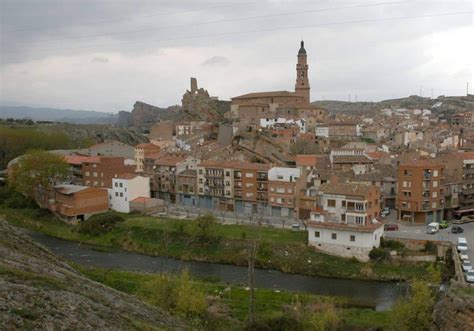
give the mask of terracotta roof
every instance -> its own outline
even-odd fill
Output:
[[[416,160],[411,160],[400,164],[400,167],[403,166],[425,167],[429,167],[433,166],[438,167],[438,166],[442,166],[444,165],[440,162],[434,159],[420,159]]]
[[[370,158],[374,160],[378,160],[382,157],[388,155],[388,153],[380,151],[375,151],[377,152],[368,152],[366,153]]]
[[[199,166],[204,167],[227,168],[237,169],[254,170],[259,170],[263,171],[268,170],[273,166],[270,164],[255,163],[240,161],[222,161],[208,160],[200,163]]]
[[[366,185],[362,184],[344,183],[329,183],[320,185],[319,191],[328,194],[333,194],[348,195],[355,196],[353,195],[363,196],[367,196],[372,188],[373,186]]]
[[[187,158],[183,156],[171,156],[169,157],[159,158],[155,160],[154,164],[156,165],[163,166],[175,166],[180,162],[184,161]]]
[[[141,143],[143,144],[139,144],[135,146],[135,148],[152,149],[159,149],[160,147],[151,143]]]
[[[152,200],[152,198],[146,197],[138,197],[132,200],[131,201],[131,202],[140,203],[145,203],[151,200]]]
[[[196,177],[197,175],[197,170],[187,169],[177,174],[177,176],[185,176]]]
[[[372,232],[376,229],[383,227],[383,223],[379,222],[375,223],[370,223],[364,226],[333,222],[321,222],[309,221],[308,226],[316,228],[325,228],[342,230],[360,232]]]
[[[56,191],[57,191],[62,194],[68,195],[76,193],[84,190],[89,188],[88,186],[74,185],[65,184],[61,185],[57,185],[54,187]]]
[[[133,179],[137,177],[138,175],[139,174],[129,173],[124,173],[119,175],[115,178],[120,179]]]
[[[301,97],[297,95],[296,96],[295,92],[283,91],[271,91],[269,92],[262,92],[250,93],[238,96],[231,98],[232,100],[237,99],[261,98],[268,97],[281,97],[279,96],[286,97],[292,96],[295,97]]]
[[[83,163],[100,163],[100,156],[93,156],[95,157],[85,156],[74,155],[72,156],[64,156],[65,161],[69,164],[79,165]]]
[[[371,163],[374,161],[364,155],[334,155],[333,158],[333,163]]]
[[[323,155],[306,155],[298,154],[295,159],[297,167],[298,166],[314,166],[320,161],[326,157]]]

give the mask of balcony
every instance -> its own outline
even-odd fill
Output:
[[[265,183],[265,185],[263,184],[259,184],[257,188],[257,191],[268,191],[268,187]]]

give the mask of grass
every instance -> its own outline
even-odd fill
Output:
[[[310,305],[332,304],[336,306],[342,322],[347,326],[370,328],[382,328],[388,325],[389,312],[377,312],[371,309],[355,307],[356,303],[351,303],[348,299],[304,294],[298,294],[282,291],[276,291],[268,289],[256,289],[255,298],[256,316],[261,319],[268,319],[276,316],[286,309],[293,309]],[[150,301],[146,291],[146,284],[160,275],[115,270],[75,266],[80,272],[91,279],[126,293],[134,295],[145,301]],[[249,293],[245,288],[218,283],[212,283],[197,279],[193,279],[193,284],[195,288],[205,293],[207,298],[211,297],[219,301],[222,306],[227,307],[226,313],[228,318],[243,322],[247,319]]]
[[[103,249],[120,248],[145,254],[166,256],[184,260],[191,260],[238,265],[247,265],[247,250],[251,239],[261,238],[256,263],[257,267],[307,275],[354,279],[389,280],[403,280],[424,276],[428,263],[393,262],[363,263],[356,260],[332,256],[318,252],[307,246],[307,232],[245,225],[224,225],[217,223],[211,225],[209,229],[209,238],[205,241],[196,238],[197,225],[193,220],[179,220],[167,218],[157,218],[133,214],[119,214],[126,220],[117,225],[113,230],[103,235],[93,236],[79,233],[74,225],[67,224],[38,209],[8,209],[2,208],[0,212],[10,222],[18,226],[38,231],[54,237],[95,245],[99,250]]]

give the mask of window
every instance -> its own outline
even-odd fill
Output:
[[[246,178],[253,178],[253,173],[249,172],[246,172],[245,175]]]
[[[203,193],[203,188],[199,188],[199,192],[202,193]]]
[[[97,172],[93,172],[93,177],[98,177],[98,173]]]
[[[252,198],[254,194],[252,193],[246,193],[246,197],[251,198]]]
[[[350,240],[351,242],[355,242],[355,235],[350,235]]]
[[[315,231],[315,236],[316,238],[320,238],[320,231]]]
[[[123,187],[123,183],[119,183],[119,186],[122,187]]]
[[[404,171],[404,175],[407,176],[411,176],[411,171],[406,169]]]
[[[336,205],[336,201],[332,199],[328,199],[327,202],[328,207],[335,207]]]
[[[86,171],[85,174],[85,176],[90,176],[90,172],[88,171]]]
[[[438,181],[433,181],[432,184],[433,188],[439,187],[438,186]]]
[[[203,175],[201,174],[203,174],[203,169],[199,169],[199,174]]]
[[[120,192],[119,196],[120,194],[120,197],[123,197],[123,192]]]
[[[253,187],[253,183],[246,183],[246,187],[248,188]]]
[[[114,184],[115,187],[118,187],[118,183],[116,181]]]
[[[285,193],[285,189],[283,188],[276,188],[276,193]]]
[[[437,191],[433,191],[432,193],[432,197],[435,198],[437,198]]]
[[[411,191],[403,191],[403,196],[406,197],[411,197]]]
[[[229,177],[230,175],[230,171],[226,171],[226,176]]]
[[[407,186],[407,181],[403,181],[402,183],[402,187],[406,188]]]
[[[118,192],[115,192],[115,197],[118,197],[119,196]]]
[[[200,185],[201,184],[203,183],[203,179],[201,177],[199,180]]]
[[[433,177],[438,177],[438,170],[433,170]]]
[[[341,202],[342,207],[346,207],[346,202],[347,201],[343,200]]]
[[[346,214],[341,214],[341,221],[343,221],[343,223],[346,219]]]
[[[332,233],[331,236],[332,239],[335,240],[337,239],[337,234],[336,233]]]
[[[290,188],[289,187],[287,191],[289,192],[287,193],[292,193],[292,189]]]
[[[360,225],[363,224],[364,218],[365,217],[360,216],[356,216],[355,220],[356,224]]]
[[[434,208],[432,209],[437,208],[437,203],[436,202],[432,202],[432,208]]]
[[[281,175],[279,175],[278,174],[277,179],[282,180],[285,178]]]

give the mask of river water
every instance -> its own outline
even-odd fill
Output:
[[[222,264],[176,260],[119,250],[108,252],[97,251],[86,245],[51,237],[37,232],[27,232],[31,237],[48,248],[56,254],[66,259],[84,266],[107,268],[117,268],[130,271],[155,272],[177,272],[186,267],[192,275],[199,277],[209,277],[218,278],[221,282],[245,286],[247,279],[247,267]],[[255,273],[256,287],[297,292],[302,292],[320,295],[347,297],[361,304],[371,306],[380,311],[390,309],[398,298],[406,294],[407,286],[403,283],[340,279],[298,275],[272,270],[256,269]]]

